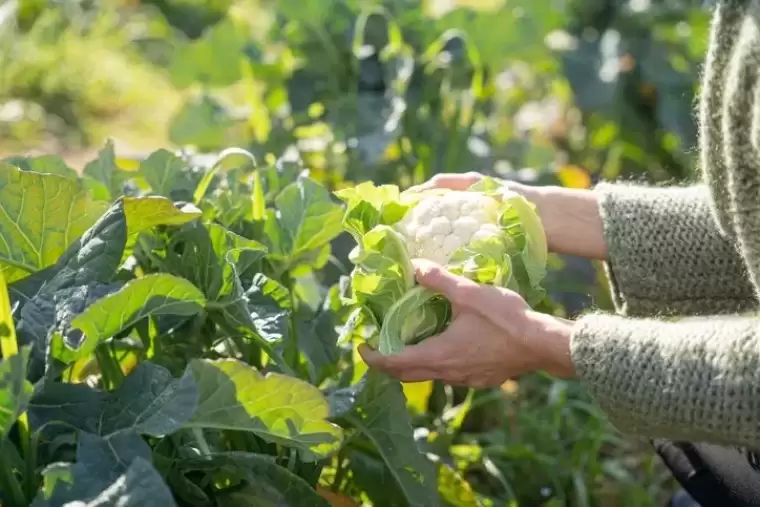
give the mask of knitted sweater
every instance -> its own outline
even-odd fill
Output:
[[[609,254],[608,271],[618,315],[589,314],[579,319],[571,344],[572,358],[579,376],[618,429],[638,436],[760,448],[760,318],[758,297],[760,278],[760,99],[760,0],[721,0],[714,15],[700,101],[700,167],[704,183],[691,188],[651,188],[605,183],[597,187]]]

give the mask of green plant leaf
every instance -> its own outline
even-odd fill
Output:
[[[214,453],[202,458],[184,460],[178,465],[188,471],[220,472],[232,475],[247,483],[244,487],[228,493],[222,493],[217,500],[220,506],[230,507],[237,506],[261,507],[266,506],[301,507],[328,507],[329,505],[305,480],[277,464],[271,456],[240,452]]]
[[[296,448],[305,460],[313,460],[330,455],[339,448],[343,436],[340,428],[326,420],[329,410],[327,401],[319,389],[299,379],[275,373],[264,376],[255,369],[237,360],[227,359],[213,361],[197,359],[192,361],[188,367],[197,381],[200,392],[197,412],[188,425],[192,427],[249,431],[268,441]]]
[[[57,507],[63,505],[76,505],[82,507],[99,507],[105,505],[118,505],[122,507],[175,507],[176,503],[166,483],[150,462],[146,458],[138,457],[133,460],[124,473],[120,474],[116,480],[107,481],[105,473],[93,475],[88,467],[82,466],[78,463],[74,465],[64,464],[55,464],[43,471],[45,486],[32,504],[32,507]]]
[[[353,410],[342,417],[365,437],[371,441],[385,462],[410,505],[430,507],[438,506],[435,468],[419,450],[414,439],[410,417],[406,407],[406,401],[400,383],[377,371],[369,370],[362,389],[356,396]]]
[[[168,196],[175,187],[178,180],[181,176],[186,164],[182,159],[165,149],[161,149],[150,154],[140,165],[140,173],[150,186],[152,191],[156,194]]]
[[[20,348],[18,353],[4,359],[0,360],[0,440],[6,436],[16,422],[20,415],[25,411],[33,393],[33,386],[26,379],[27,366],[30,355],[30,346]],[[0,327],[6,328],[5,324],[0,321]],[[1,328],[0,332],[5,332]]]
[[[177,53],[171,66],[170,71],[172,82],[179,88],[184,88],[200,82],[208,86],[223,87],[232,85],[241,78],[240,66],[245,40],[235,23],[230,19],[226,19],[210,28],[198,39],[185,44]]]
[[[53,174],[24,171],[6,164],[0,164],[0,264],[7,282],[11,283],[30,274],[55,264],[59,258],[86,230],[92,226],[107,207],[106,203],[92,200],[87,189],[78,181]]]
[[[196,146],[199,150],[210,151],[216,150],[225,145],[228,138],[228,131],[236,122],[231,113],[220,103],[211,97],[205,95],[195,98],[190,98],[186,103],[172,118],[169,127],[169,138],[174,144]]]
[[[292,268],[297,267],[303,258],[309,259],[316,252],[322,251],[327,244],[342,232],[341,220],[343,213],[342,207],[333,201],[327,189],[312,179],[303,177],[285,187],[275,199],[277,213],[270,213],[265,228],[265,233],[270,246],[269,257]]]
[[[127,178],[127,174],[119,168],[116,162],[116,158],[113,141],[109,139],[103,148],[98,152],[98,156],[87,164],[83,170],[83,174],[94,195],[99,199],[110,201],[123,194],[123,185]]]
[[[410,205],[401,202],[399,188],[395,185],[383,185],[377,186],[372,182],[364,182],[353,187],[336,191],[335,195],[346,203],[346,208],[343,220],[343,227],[354,236],[357,241],[371,230],[378,225],[392,225],[402,219],[408,210]]]
[[[75,180],[78,178],[78,174],[71,168],[59,157],[55,155],[34,156],[19,156],[9,157],[3,161],[25,171],[54,174]]]
[[[187,317],[198,314],[206,306],[206,300],[202,292],[186,279],[163,273],[149,275],[130,281],[119,290],[111,293],[93,303],[72,319],[69,327],[64,334],[58,333],[54,334],[50,349],[53,356],[67,364],[92,353],[98,344],[149,316],[174,315]]]
[[[105,437],[125,432],[131,432],[158,437],[170,434],[181,428],[193,415],[197,407],[198,387],[189,373],[176,380],[165,368],[144,360],[130,373],[116,390],[110,393],[98,390],[83,384],[48,383],[31,399],[29,411],[32,423],[36,428],[48,422],[59,421],[85,432]]]
[[[168,252],[167,269],[171,272],[187,279],[203,290],[208,300],[220,300],[233,292],[238,271],[243,271],[254,262],[260,259],[266,250],[260,243],[245,238],[216,224],[203,225],[198,222],[184,227],[182,231],[174,235],[173,241],[180,253]]]

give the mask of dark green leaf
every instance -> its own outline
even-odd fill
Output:
[[[105,393],[85,385],[49,383],[30,402],[30,414],[35,426],[54,421],[61,421],[83,431],[106,437],[121,432],[133,432],[159,437],[175,432],[185,424],[195,412],[198,396],[198,389],[192,376],[187,374],[179,379],[172,378],[168,370],[143,360],[113,393]]]
[[[121,195],[123,191],[123,185],[128,176],[117,166],[113,142],[109,139],[104,146],[99,152],[97,158],[89,162],[84,168],[83,173],[86,180],[92,190],[94,195],[99,199],[110,201]]]
[[[33,503],[31,507],[57,507],[75,502],[79,507],[101,507],[107,505],[125,507],[174,507],[176,504],[169,489],[151,463],[144,458],[136,457],[126,471],[113,481],[105,480],[104,475],[91,475],[88,468],[75,465],[56,464],[45,470],[43,474],[46,484]]]
[[[166,150],[162,149],[152,153],[149,157],[142,162],[140,166],[140,173],[150,186],[153,193],[165,196],[169,196],[172,190],[175,189],[177,181],[182,175],[182,173],[185,168],[185,163],[181,158]]]
[[[410,505],[430,507],[438,505],[436,480],[437,476],[433,464],[420,452],[414,439],[409,412],[406,409],[406,400],[399,382],[377,371],[371,370],[367,373],[367,379],[363,389],[358,393],[353,410],[343,418],[373,443],[393,475]]]

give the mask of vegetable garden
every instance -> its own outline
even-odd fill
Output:
[[[438,14],[433,1],[389,0],[382,2],[295,0],[273,1],[193,0],[104,2],[68,0],[52,5],[36,1],[0,2],[0,329],[0,505],[5,506],[423,506],[662,506],[673,485],[646,445],[618,435],[577,384],[537,373],[493,389],[463,389],[432,382],[404,384],[366,368],[355,348],[367,339],[389,352],[446,324],[446,303],[416,291],[414,305],[393,306],[409,289],[404,245],[387,231],[407,212],[398,192],[441,172],[479,171],[489,176],[480,189],[492,192],[497,178],[586,188],[598,179],[632,175],[653,181],[690,178],[695,134],[692,111],[698,61],[703,53],[707,13],[687,3],[537,0],[463,6]],[[504,253],[488,234],[453,262],[481,281],[517,288],[541,311],[569,317],[590,306],[609,308],[601,267],[577,259],[544,254],[529,241],[530,205],[514,202],[510,217],[500,208],[498,223],[520,249]],[[120,150],[111,137],[150,147],[145,153]],[[70,158],[72,147],[97,149],[83,160]]]

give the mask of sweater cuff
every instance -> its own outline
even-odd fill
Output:
[[[742,258],[733,242],[722,235],[711,212],[708,188],[700,186],[687,188],[659,188],[605,183],[597,186],[609,261],[606,266],[614,303],[618,312],[633,316],[664,314],[692,315],[741,311],[751,308],[756,304],[753,289]]]
[[[749,316],[723,317],[693,317],[681,320],[632,319],[618,316],[591,314],[579,319],[571,341],[571,355],[577,373],[586,390],[607,415],[611,423],[622,432],[633,436],[734,445],[760,446],[760,424],[757,416],[760,411],[760,325],[757,319]]]

